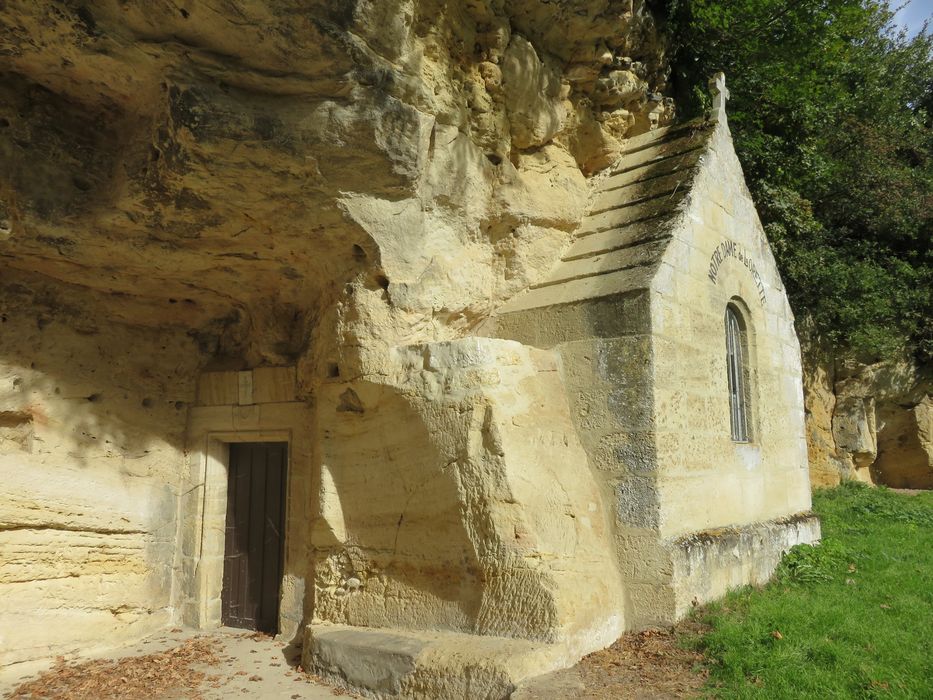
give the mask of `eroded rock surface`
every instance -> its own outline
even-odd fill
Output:
[[[199,356],[196,342],[184,332],[116,324],[43,284],[30,289],[11,284],[4,270],[5,291],[0,298],[0,341],[3,349],[0,376],[0,671],[39,659],[124,642],[169,625],[173,616],[171,596],[177,532],[177,501],[184,472],[184,432]]]
[[[933,425],[931,421],[931,379],[915,363],[908,361],[871,364],[842,364],[838,367],[814,354],[805,364],[808,445],[811,465],[811,477],[815,486],[831,486],[850,479],[900,488],[933,488]]]
[[[210,354],[269,363],[295,360],[328,305],[345,296],[345,284],[352,281],[363,292],[349,304],[375,307],[363,312],[385,335],[435,339],[456,336],[498,301],[544,271],[584,211],[584,176],[610,163],[623,138],[673,116],[670,102],[659,97],[665,86],[664,47],[644,3],[631,0],[577,3],[396,1],[344,3],[243,0],[208,6],[200,3],[102,1],[79,3],[21,1],[7,2],[0,11],[0,163],[1,252],[6,267],[102,291],[102,313],[126,323],[194,329]]]

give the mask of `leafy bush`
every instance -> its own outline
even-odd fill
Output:
[[[846,566],[852,555],[848,549],[835,540],[830,540],[826,543],[815,545],[803,544],[794,546],[784,557],[775,575],[775,580],[782,584],[808,584],[832,581],[846,572]]]

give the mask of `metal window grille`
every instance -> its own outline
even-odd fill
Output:
[[[747,352],[745,346],[745,336],[743,324],[738,312],[730,305],[726,310],[725,326],[726,330],[728,387],[729,386],[731,433],[732,440],[739,442],[750,442],[749,422]]]

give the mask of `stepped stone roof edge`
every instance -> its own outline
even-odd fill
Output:
[[[646,133],[630,139],[616,163],[591,183],[593,190],[589,212],[582,220],[570,244],[548,276],[511,300],[500,311],[501,315],[528,309],[573,302],[647,288],[667,247],[691,191],[702,157],[706,153],[713,133],[719,122],[714,119],[701,118]]]

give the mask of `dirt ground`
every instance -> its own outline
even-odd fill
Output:
[[[653,699],[694,697],[705,683],[707,675],[701,654],[680,647],[675,633],[670,630],[650,630],[627,635],[607,649],[588,655],[577,667],[585,688],[580,698]]]
[[[150,638],[113,654],[70,664],[62,660],[50,670],[23,680],[16,687],[0,688],[0,693],[10,700],[66,699],[71,700],[217,700],[240,697],[267,700],[323,700],[337,696],[359,697],[330,686],[300,669],[298,651],[261,634],[225,629],[207,635],[174,630]],[[620,699],[654,700],[695,697],[705,681],[701,656],[678,645],[675,633],[669,630],[651,630],[627,635],[607,649],[589,655],[575,667],[537,679],[514,693],[513,700]]]
[[[573,668],[557,672],[533,681],[515,693],[512,700],[588,700],[592,699],[635,700],[663,700],[697,697],[707,677],[701,654],[680,647],[677,640],[678,635],[693,632],[692,623],[681,623],[676,630],[650,630],[626,635],[607,649],[589,655]]]

